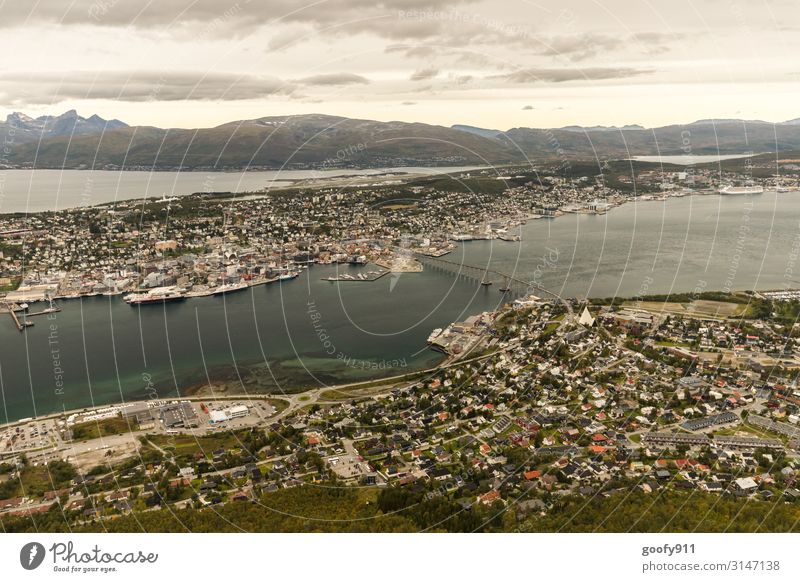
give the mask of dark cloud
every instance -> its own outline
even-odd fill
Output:
[[[371,81],[363,76],[351,73],[332,73],[328,74],[321,74],[303,78],[296,81],[298,84],[318,86],[331,86],[357,84],[367,84]]]
[[[94,72],[77,71],[61,73],[0,73],[0,101],[9,104],[47,104],[74,99],[107,99],[130,102],[191,100],[195,101],[216,100],[242,100],[260,98],[278,94],[290,94],[296,87],[277,78],[230,74],[138,72],[131,73],[100,71]]]
[[[439,73],[439,69],[432,67],[420,69],[411,74],[409,79],[412,81],[419,81],[426,80],[430,79],[434,77]]]
[[[584,68],[525,68],[506,74],[489,76],[490,79],[498,79],[519,84],[528,84],[544,82],[552,82],[556,83],[579,80],[598,80],[624,78],[629,78],[653,72],[652,70],[638,69],[626,67],[586,67]]]

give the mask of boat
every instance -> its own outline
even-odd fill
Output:
[[[764,192],[764,187],[757,185],[753,186],[726,186],[720,189],[719,190],[719,194],[726,195],[731,195],[760,194]]]
[[[142,293],[134,293],[127,295],[122,299],[131,305],[137,305],[156,304],[183,300],[187,297],[180,291],[175,289],[168,288],[164,289],[152,290],[150,292]],[[61,310],[56,307],[52,307],[44,311],[48,313]]]
[[[241,282],[239,283],[223,284],[216,288],[212,293],[214,295],[218,295],[230,293],[244,290],[248,288],[248,284],[245,282]]]
[[[488,280],[484,280],[479,283],[483,286],[488,286],[492,285],[492,281]]]
[[[278,276],[278,281],[292,280],[298,277],[300,273],[297,271],[292,271]]]

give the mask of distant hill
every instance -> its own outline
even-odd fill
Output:
[[[381,122],[320,115],[271,117],[227,123],[213,128],[197,129],[163,129],[152,127],[127,127],[72,137],[63,135],[45,139],[40,143],[24,143],[14,149],[7,159],[15,165],[30,165],[36,154],[36,167],[82,167],[94,163],[95,167],[126,166],[205,168],[218,169],[252,167],[369,167],[401,165],[449,165],[512,162],[517,158],[510,148],[485,138],[450,128],[419,123]]]
[[[543,158],[594,159],[616,159],[639,155],[725,154],[758,153],[800,149],[800,126],[796,121],[776,124],[760,121],[728,120],[702,120],[684,125],[672,125],[648,129],[637,126],[627,126],[622,128],[602,127],[583,128],[573,127],[556,129],[514,128],[503,133],[507,143],[512,143],[532,158]]]
[[[462,125],[453,125],[452,128],[461,131],[478,135],[484,137],[496,139],[499,137],[503,136],[504,132],[502,130],[490,129],[486,129],[468,125]]]
[[[277,116],[231,122],[213,128],[183,129],[131,126],[117,120],[105,120],[95,115],[85,119],[71,110],[59,116],[29,117],[16,112],[0,125],[0,135],[13,129],[13,145],[3,161],[14,167],[62,168],[109,168],[204,169],[382,167],[409,165],[458,165],[515,163],[530,160],[587,159],[623,159],[634,155],[731,154],[800,150],[800,123],[797,119],[777,124],[752,120],[702,120],[684,125],[672,125],[648,129],[637,125],[618,127],[587,127],[573,126],[551,129],[520,127],[505,131],[465,125],[446,127],[419,123],[385,122],[320,115]]]

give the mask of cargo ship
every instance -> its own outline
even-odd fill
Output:
[[[726,186],[720,189],[719,190],[719,194],[726,195],[730,195],[761,194],[764,192],[764,188],[762,186],[756,185],[754,186]]]

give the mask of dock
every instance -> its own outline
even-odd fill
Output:
[[[21,321],[18,315],[18,312],[23,312],[26,310],[18,305],[19,304],[0,303],[0,313],[6,312],[10,315],[15,325],[20,332],[24,331],[25,328],[33,325],[33,322],[28,322],[27,318],[60,312],[62,308],[54,306],[37,312],[31,312],[25,313],[25,321]]]
[[[17,315],[16,316],[16,311],[12,308],[8,308],[8,312],[11,316],[16,326],[21,333],[24,330],[24,326],[20,321]]]
[[[36,312],[30,312],[26,314],[26,317],[31,317],[43,315],[47,315],[53,313],[57,313],[61,311],[61,307],[54,307]]]

